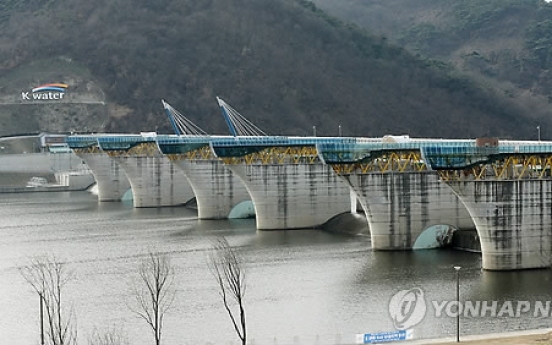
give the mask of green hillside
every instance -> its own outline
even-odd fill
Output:
[[[379,136],[386,134],[409,134],[415,136],[451,137],[497,136],[504,138],[533,137],[536,124],[544,128],[550,123],[544,113],[532,112],[491,83],[477,81],[453,64],[419,56],[399,47],[400,42],[374,36],[356,26],[329,16],[306,0],[162,0],[34,1],[9,1],[0,10],[0,102],[0,134],[14,132],[18,122],[42,130],[54,123],[56,129],[73,130],[134,131],[170,131],[159,100],[164,99],[209,133],[228,133],[214,97],[220,96],[249,119],[270,134],[310,134],[316,125],[318,135],[337,135],[340,125],[344,135]],[[20,92],[48,82],[65,82],[79,103],[20,105],[15,99]],[[32,72],[37,61],[49,61],[40,70]],[[22,120],[30,117],[35,121]]]

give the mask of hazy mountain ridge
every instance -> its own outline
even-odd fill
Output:
[[[416,58],[403,49],[328,16],[308,2],[291,0],[163,0],[152,2],[141,0],[99,0],[92,3],[84,0],[58,0],[49,2],[25,1],[35,6],[21,6],[0,17],[10,19],[0,23],[3,29],[0,35],[0,96],[15,93],[22,87],[31,88],[39,81],[29,74],[15,83],[10,77],[39,59],[65,60],[72,72],[58,66],[48,71],[53,76],[91,83],[99,88],[105,99],[105,122],[81,113],[79,122],[66,121],[67,130],[86,129],[112,131],[171,130],[161,110],[160,99],[164,99],[208,132],[227,133],[215,100],[217,94],[269,134],[310,134],[314,125],[319,135],[337,135],[341,125],[344,135],[377,136],[389,133],[447,137],[494,135],[502,137],[525,137],[533,135],[535,124],[544,123],[539,114],[525,115],[523,107],[495,91],[493,85],[477,84],[440,61]],[[0,127],[6,107],[0,105]],[[71,78],[75,70],[88,71]]]

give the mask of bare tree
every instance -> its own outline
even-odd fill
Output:
[[[163,322],[165,314],[174,300],[175,293],[175,289],[173,285],[174,271],[168,256],[164,254],[155,254],[151,252],[142,261],[139,272],[142,284],[140,288],[135,287],[136,307],[130,306],[130,309],[143,319],[150,327],[154,336],[156,345],[160,345],[161,343]]]
[[[234,328],[241,341],[242,345],[246,345],[246,316],[244,306],[244,299],[246,287],[245,280],[245,273],[242,266],[242,261],[235,251],[228,243],[225,237],[216,239],[213,244],[213,249],[210,254],[209,266],[219,286],[219,292],[222,298],[224,306],[231,319]],[[238,315],[232,312],[232,304],[236,305],[239,311],[239,323],[237,320]]]
[[[89,345],[128,345],[129,342],[127,337],[122,330],[112,327],[101,333],[96,327],[94,330],[88,341]]]
[[[75,277],[73,272],[67,269],[65,263],[61,262],[52,256],[32,259],[29,265],[20,268],[20,272],[25,279],[33,288],[39,296],[40,300],[41,344],[45,343],[52,345],[67,345],[76,344],[77,340],[77,334],[75,317],[72,309],[66,313],[62,299],[64,286]],[[44,321],[46,324],[46,329],[44,333]],[[43,314],[44,310],[46,314],[45,319]]]

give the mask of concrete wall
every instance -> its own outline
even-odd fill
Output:
[[[110,158],[106,153],[78,153],[79,157],[84,161],[92,171],[98,187],[98,199],[100,202],[113,201],[120,201],[125,192],[130,188],[130,184],[124,172],[115,161]]]
[[[59,172],[55,174],[56,181],[59,185],[68,187],[69,190],[85,190],[91,186],[95,183],[95,179],[93,175],[88,171],[84,171],[82,172]]]
[[[42,174],[49,173],[53,173],[57,171],[65,171],[75,169],[79,166],[82,160],[73,153],[27,153],[23,154],[0,154],[0,173],[5,173],[18,172]]]
[[[485,181],[451,181],[447,182],[463,201],[475,222],[481,243],[482,259],[482,268],[489,270],[512,270],[547,267],[551,266],[552,228],[552,181],[542,180],[535,180],[497,181],[487,180]]]
[[[417,238],[425,230],[434,225],[448,225],[458,229],[465,229],[476,228],[469,214],[460,200],[447,185],[439,181],[437,174],[433,172],[413,172],[389,173],[354,174],[342,177],[353,189],[366,214],[371,233],[373,250],[407,250],[412,249]]]
[[[241,180],[236,176],[219,160],[198,160],[176,159],[171,162],[182,170],[188,179],[196,197],[199,219],[223,219],[227,218],[232,208],[241,202],[247,200],[251,200],[250,196]]]
[[[195,196],[187,179],[181,170],[173,165],[166,156],[160,154],[155,156],[141,155],[124,155],[112,157],[121,167],[124,171],[131,185],[133,197],[134,207],[151,207],[174,206],[184,204]]]
[[[250,195],[255,206],[257,230],[310,228],[320,226],[337,214],[350,212],[350,188],[336,177],[330,166],[321,164],[253,165],[227,165],[244,183]]]

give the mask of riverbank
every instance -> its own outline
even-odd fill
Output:
[[[500,344],[507,345],[552,345],[552,328],[547,328],[543,329],[539,329],[513,332],[498,333],[479,335],[460,336],[460,343],[474,345],[496,345]],[[456,338],[443,338],[439,339],[413,340],[411,341],[401,342],[402,344],[415,345],[423,345],[427,344],[438,345],[449,345],[456,342]]]

